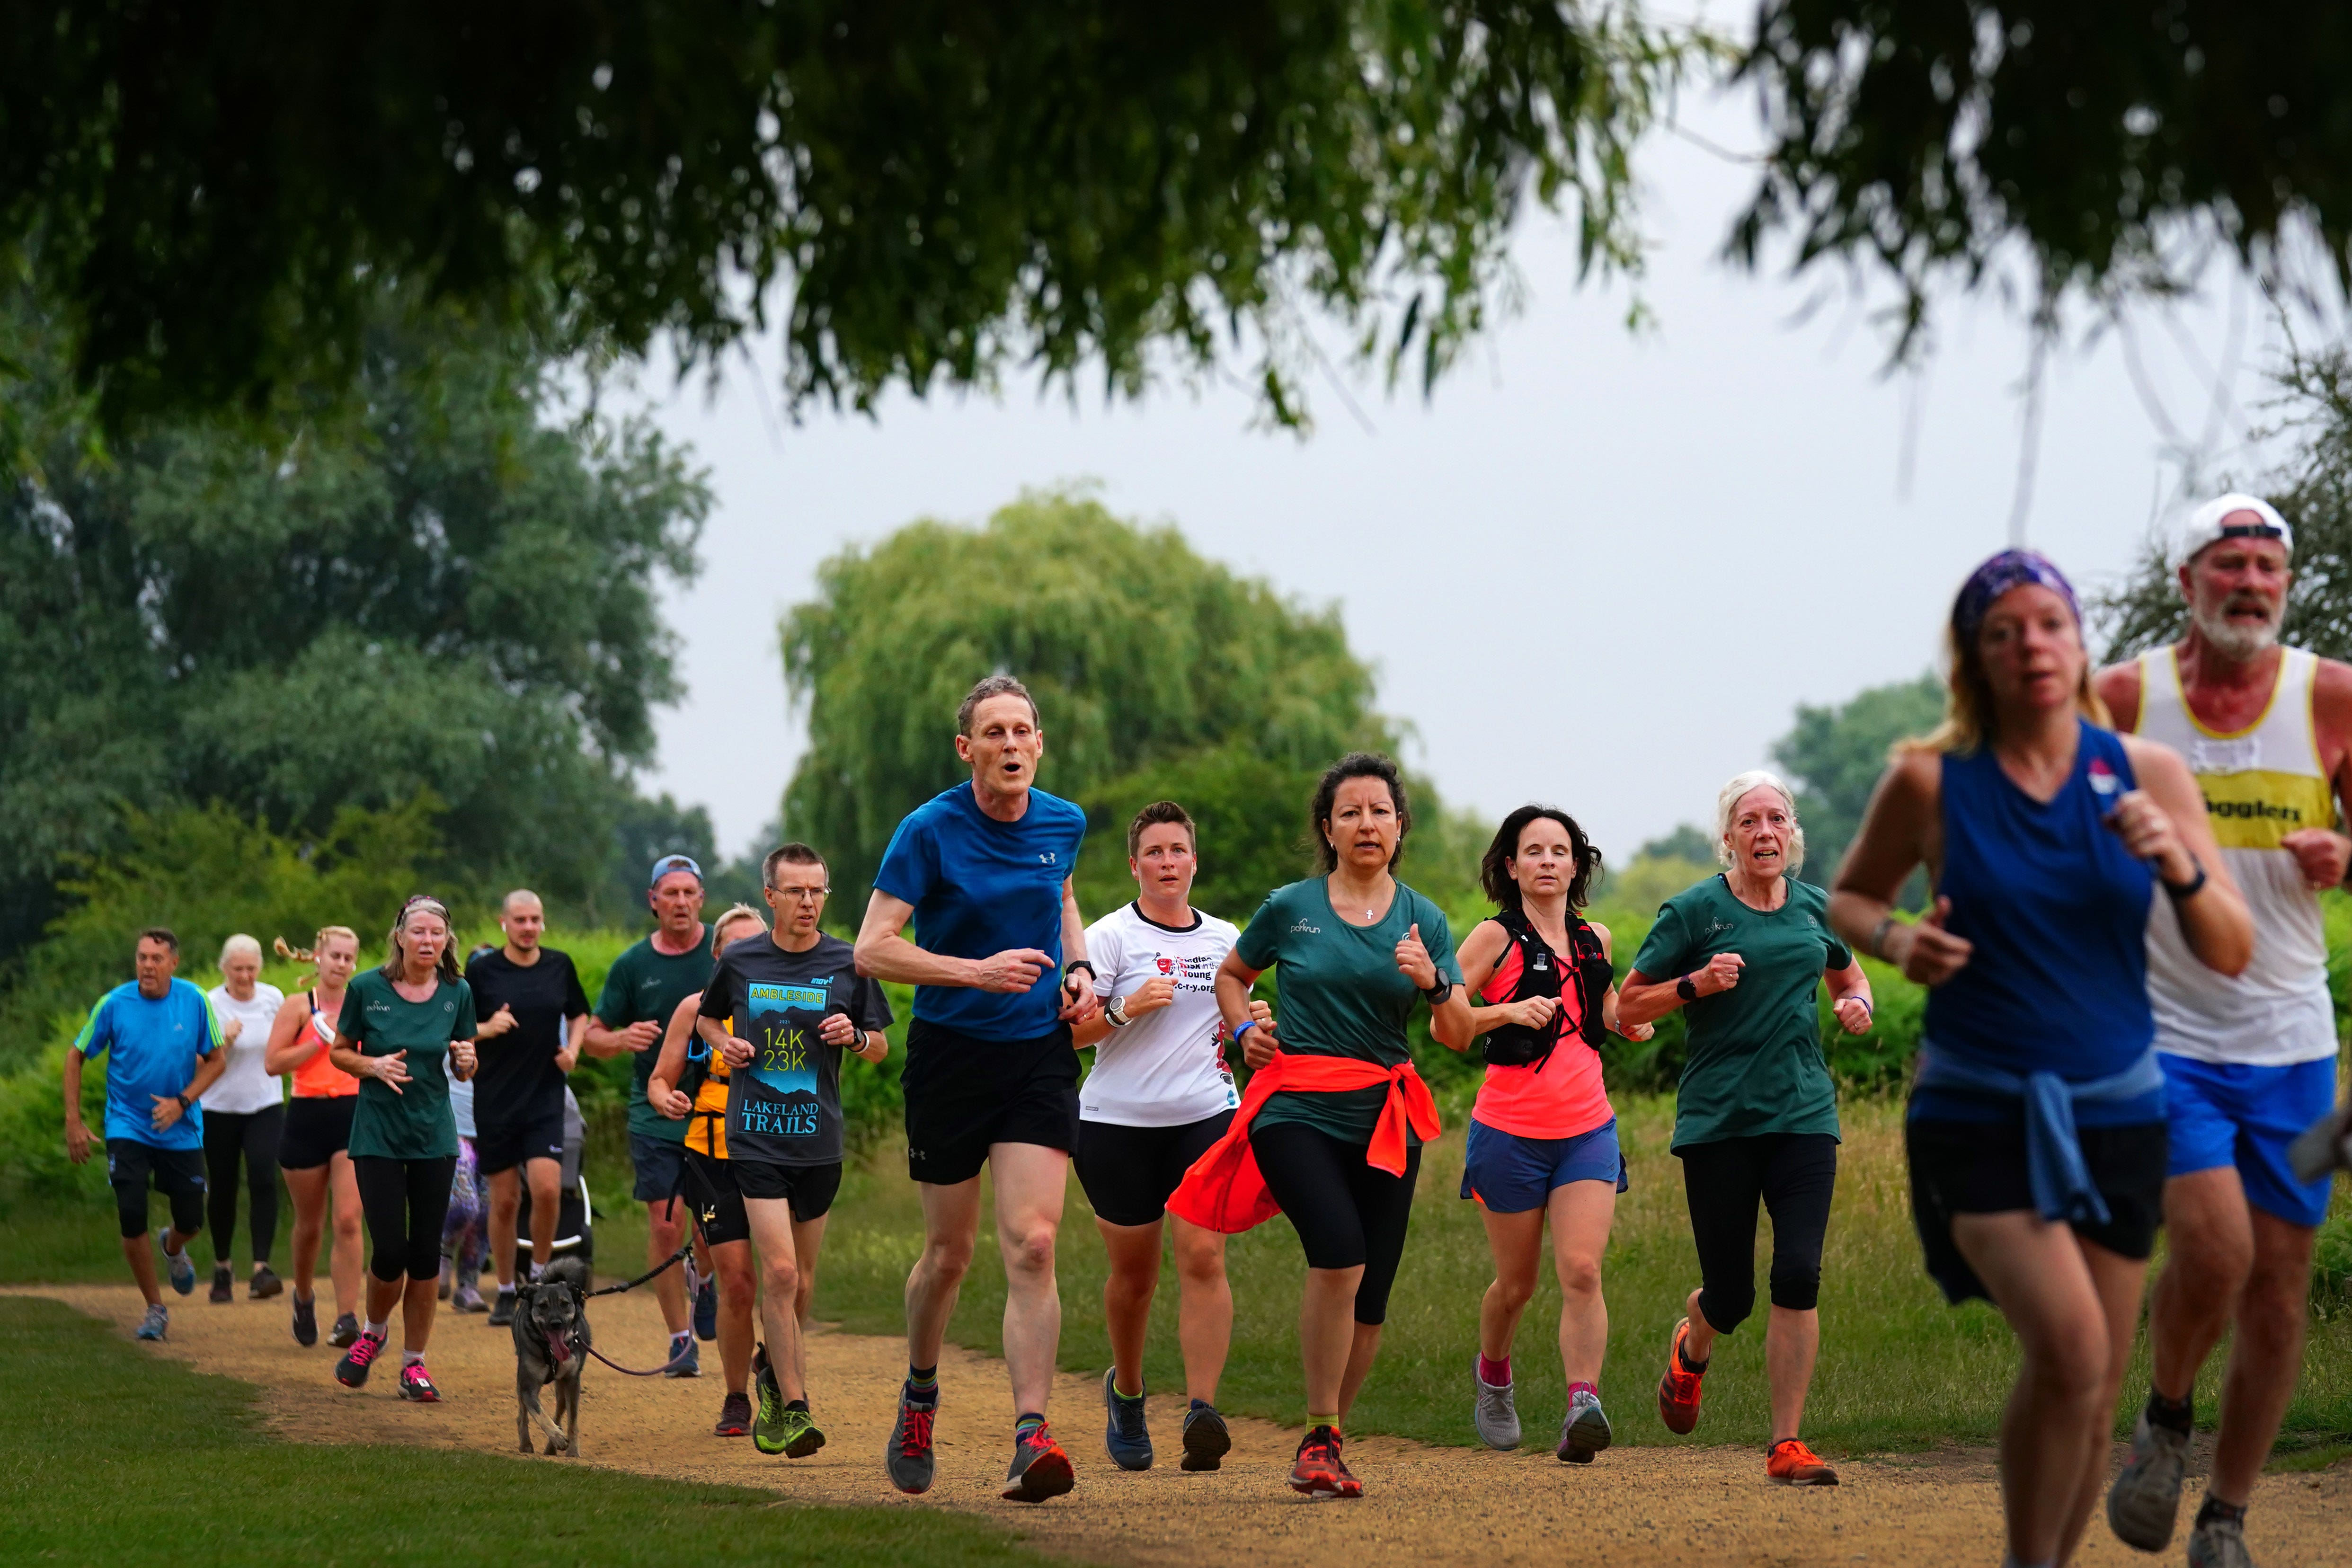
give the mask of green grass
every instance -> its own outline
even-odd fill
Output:
[[[1035,1564],[1042,1560],[993,1525],[938,1509],[802,1507],[751,1489],[656,1479],[585,1468],[408,1447],[301,1445],[270,1437],[255,1416],[250,1386],[142,1353],[110,1328],[53,1301],[0,1299],[0,1396],[12,1417],[0,1427],[0,1512],[7,1519],[7,1560],[195,1564],[253,1562],[259,1540],[288,1562],[444,1564],[461,1562],[630,1564],[814,1561],[844,1566]]]
[[[1910,1220],[1897,1102],[1870,1099],[1843,1106],[1845,1142],[1822,1275],[1822,1351],[1806,1422],[1810,1437],[1839,1450],[1906,1449],[1948,1439],[1990,1443],[2016,1364],[2013,1339],[1984,1303],[1949,1309],[1924,1273]],[[1617,1100],[1633,1186],[1622,1198],[1603,1273],[1612,1333],[1602,1387],[1622,1443],[1764,1442],[1769,1421],[1762,1364],[1762,1282],[1769,1270],[1769,1221],[1759,1224],[1759,1314],[1718,1346],[1704,1425],[1691,1439],[1674,1438],[1654,1417],[1652,1392],[1668,1333],[1697,1277],[1679,1166],[1667,1151],[1672,1101],[1624,1095]],[[1449,1445],[1473,1443],[1467,1385],[1480,1295],[1491,1278],[1491,1260],[1475,1206],[1458,1199],[1462,1130],[1456,1125],[1425,1155],[1411,1239],[1393,1294],[1382,1354],[1350,1425]],[[861,1333],[902,1333],[900,1291],[920,1245],[919,1208],[893,1149],[846,1181],[827,1236],[816,1312]],[[1294,1325],[1303,1266],[1292,1229],[1279,1218],[1229,1244],[1236,1307],[1233,1353],[1219,1401],[1225,1409],[1298,1424],[1304,1417]],[[1065,1312],[1061,1364],[1074,1373],[1097,1372],[1109,1359],[1099,1306],[1105,1256],[1080,1189],[1073,1179],[1057,1264]],[[2352,1433],[2352,1312],[2317,1318],[2283,1448]],[[1565,1398],[1554,1333],[1559,1298],[1547,1264],[1515,1350],[1522,1416],[1532,1432],[1557,1422]],[[985,1236],[950,1331],[956,1343],[992,1353],[999,1350],[1003,1275],[991,1238]],[[1172,1267],[1164,1273],[1146,1367],[1153,1387],[1181,1389]],[[2210,1420],[2227,1345],[2210,1359],[2198,1401]],[[2145,1387],[2145,1342],[2127,1388]]]

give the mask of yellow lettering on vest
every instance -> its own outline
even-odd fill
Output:
[[[2222,849],[2278,849],[2284,836],[2305,828],[2333,826],[2334,803],[2326,780],[2313,777],[2260,770],[2203,775],[2197,776],[2217,841]]]

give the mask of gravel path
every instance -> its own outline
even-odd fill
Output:
[[[1281,1484],[1298,1435],[1266,1422],[1234,1421],[1235,1449],[1219,1473],[1187,1476],[1174,1467],[1182,1401],[1154,1397],[1150,1415],[1163,1460],[1145,1474],[1119,1472],[1101,1452],[1099,1380],[1062,1376],[1055,1393],[1057,1432],[1079,1466],[1076,1490],[1040,1508],[999,1500],[1011,1416],[1001,1365],[951,1348],[942,1366],[939,1485],[922,1500],[899,1498],[879,1465],[904,1355],[898,1340],[820,1332],[810,1343],[811,1381],[830,1445],[807,1461],[774,1460],[710,1433],[723,1391],[711,1345],[699,1381],[625,1378],[591,1363],[583,1398],[583,1462],[625,1470],[754,1487],[803,1501],[956,1508],[1002,1520],[1049,1552],[1097,1562],[1183,1564],[1311,1560],[1349,1564],[1410,1561],[1418,1565],[1604,1563],[1614,1568],[1657,1564],[1997,1563],[2000,1560],[1999,1500],[1988,1451],[1842,1459],[1843,1487],[1801,1490],[1768,1485],[1756,1450],[1621,1448],[1580,1469],[1557,1463],[1545,1445],[1508,1455],[1369,1437],[1349,1443],[1349,1462],[1368,1487],[1361,1502],[1310,1504]],[[409,1406],[393,1396],[390,1365],[361,1394],[333,1385],[331,1349],[294,1344],[285,1301],[247,1302],[172,1299],[171,1340],[157,1351],[263,1387],[266,1415],[285,1437],[311,1442],[393,1441],[514,1453],[511,1338],[478,1317],[441,1315],[429,1364],[446,1398],[437,1407]],[[2263,1568],[2341,1562],[2352,1508],[2352,1464],[2317,1474],[2264,1478],[2250,1519],[2249,1540]],[[626,1365],[658,1364],[664,1342],[649,1291],[598,1301],[592,1311],[599,1349]],[[142,1303],[127,1286],[35,1288],[131,1333]],[[2179,1563],[2186,1535],[2160,1559],[2128,1552],[2098,1521],[2078,1562],[2097,1564]],[[1622,1426],[1653,1418],[1632,1372],[1617,1375],[1612,1414]]]

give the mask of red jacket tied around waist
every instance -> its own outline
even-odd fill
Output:
[[[1194,1163],[1167,1203],[1167,1209],[1191,1223],[1223,1235],[1244,1232],[1281,1212],[1261,1175],[1249,1138],[1250,1124],[1270,1096],[1280,1090],[1322,1092],[1351,1091],[1386,1083],[1388,1093],[1367,1152],[1367,1165],[1397,1176],[1405,1171],[1407,1125],[1425,1143],[1438,1138],[1441,1129],[1433,1097],[1410,1061],[1391,1068],[1352,1058],[1279,1052],[1253,1075],[1229,1132]]]

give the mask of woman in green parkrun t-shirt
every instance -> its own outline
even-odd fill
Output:
[[[1471,1043],[1471,1019],[1444,913],[1391,873],[1411,820],[1395,765],[1386,758],[1355,752],[1325,771],[1310,810],[1323,874],[1272,892],[1222,967],[1215,984],[1220,1010],[1257,1074],[1226,1138],[1192,1168],[1213,1202],[1189,1204],[1185,1218],[1229,1233],[1280,1211],[1289,1216],[1307,1256],[1299,1327],[1310,1423],[1289,1484],[1308,1496],[1360,1497],[1362,1488],[1341,1460],[1341,1424],[1374,1360],[1407,1229],[1423,1140],[1438,1133],[1434,1106],[1412,1065],[1405,1027],[1414,1005],[1427,999],[1434,1038],[1457,1051]],[[1261,972],[1278,965],[1279,1033],[1249,995]],[[1220,1184],[1210,1177],[1220,1167],[1235,1178]]]
[[[471,989],[458,974],[446,908],[430,896],[411,896],[389,934],[389,957],[381,968],[356,975],[349,983],[331,1055],[333,1065],[361,1080],[348,1147],[372,1245],[362,1333],[335,1368],[339,1384],[361,1388],[385,1343],[392,1306],[402,1303],[404,1354],[397,1393],[404,1399],[431,1404],[440,1397],[422,1364],[435,1314],[442,1234],[458,1150],[447,1085],[474,1075],[477,1021]]]
[[[1773,1248],[1765,1351],[1773,1419],[1767,1477],[1790,1485],[1836,1485],[1837,1476],[1797,1436],[1820,1342],[1817,1303],[1821,1259],[1834,1183],[1839,1136],[1834,1092],[1822,1051],[1815,987],[1826,977],[1840,1024],[1855,1035],[1871,1028],[1872,993],[1859,965],[1828,928],[1824,892],[1792,878],[1803,862],[1803,840],[1790,790],[1777,776],[1759,770],[1738,774],[1719,791],[1716,814],[1717,854],[1726,871],[1669,899],[1641,946],[1621,992],[1619,1019],[1638,1024],[1686,1006],[1686,1061],[1679,1086],[1673,1152],[1680,1157],[1702,1279],[1675,1332],[1659,1392],[1661,1417],[1675,1433],[1695,1428],[1711,1345],[1753,1311],[1755,1229],[1759,1199],[1773,1218]]]

